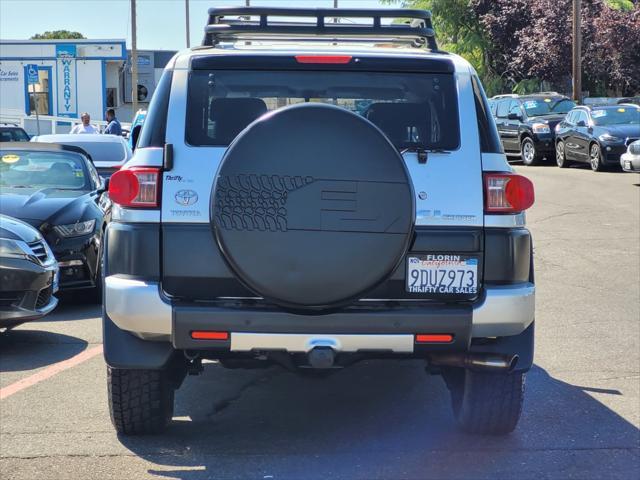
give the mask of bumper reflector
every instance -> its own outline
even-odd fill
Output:
[[[415,343],[452,343],[454,336],[450,334],[416,334],[415,339]]]
[[[191,339],[204,340],[228,340],[229,336],[228,332],[208,331],[191,331]]]

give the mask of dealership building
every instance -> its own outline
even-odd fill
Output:
[[[109,107],[115,108],[120,121],[129,122],[133,115],[131,97],[131,64],[124,40],[75,40],[0,40],[0,121],[34,115],[37,109],[38,115],[77,119],[82,112],[88,112],[94,120],[103,120],[105,110]],[[138,51],[138,91],[139,108],[145,109],[152,96],[164,67],[175,53],[174,51]],[[29,87],[27,78],[27,65],[37,65],[38,83]],[[71,125],[58,118],[57,123]],[[41,128],[49,129],[45,123],[41,122]]]

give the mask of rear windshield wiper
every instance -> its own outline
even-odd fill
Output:
[[[426,164],[428,159],[428,153],[433,153],[448,154],[451,152],[446,150],[435,148],[426,148],[421,145],[412,145],[404,148],[400,151],[401,155],[408,152],[416,152],[418,159],[418,163],[422,164]]]

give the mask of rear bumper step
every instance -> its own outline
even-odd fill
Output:
[[[242,309],[209,305],[193,306],[172,305],[162,296],[159,284],[113,274],[105,278],[105,312],[120,329],[131,332],[142,338],[172,340],[175,346],[181,348],[193,348],[202,344],[191,338],[190,332],[194,330],[213,330],[231,332],[290,334],[326,334],[340,335],[353,334],[382,335],[390,334],[443,333],[454,335],[454,343],[439,346],[449,350],[465,349],[470,338],[498,337],[516,335],[525,330],[534,320],[535,304],[535,286],[531,283],[485,287],[483,299],[471,305],[412,306],[400,308],[353,308],[326,315],[298,315],[273,309]]]

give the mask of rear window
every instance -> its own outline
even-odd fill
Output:
[[[73,142],[65,141],[64,144],[76,146],[81,148],[89,154],[94,162],[121,162],[127,159],[127,152],[125,146],[119,142],[89,142],[75,141]]]
[[[378,126],[399,149],[414,148],[453,150],[459,147],[458,111],[454,78],[452,74],[430,73],[333,72],[329,71],[249,71],[222,70],[218,71],[193,71],[189,80],[186,126],[186,142],[196,146],[226,146],[250,123],[265,113],[290,105],[308,102],[325,103],[342,107],[366,118]]]
[[[0,128],[0,142],[14,142],[29,141],[29,137],[27,133],[21,128]]]

